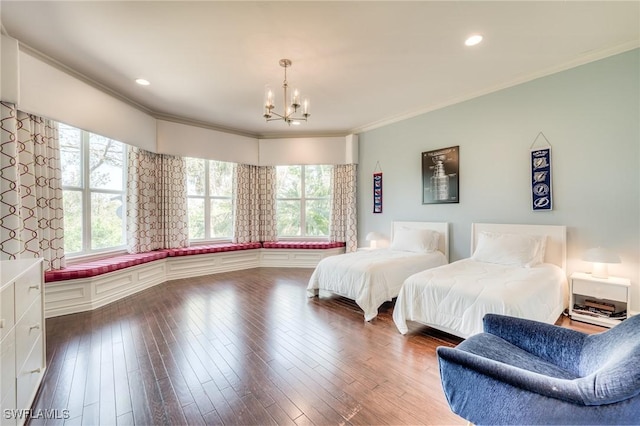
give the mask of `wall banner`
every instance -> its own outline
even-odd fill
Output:
[[[382,197],[382,186],[383,182],[382,177],[382,172],[378,172],[373,174],[373,213],[382,213],[383,206]]]
[[[531,167],[532,207],[533,211],[547,211],[552,210],[552,203],[551,154],[551,146],[543,148],[531,150]]]

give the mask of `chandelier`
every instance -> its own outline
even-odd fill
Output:
[[[274,97],[273,91],[268,87],[265,92],[264,112],[263,116],[267,122],[272,121],[281,120],[285,121],[288,125],[292,124],[297,125],[303,121],[307,121],[309,115],[309,100],[305,98],[301,105],[299,91],[295,88],[291,94],[290,101],[287,107],[288,93],[289,87],[287,81],[287,68],[292,65],[291,59],[282,59],[278,62],[284,69],[284,81],[282,86],[284,91],[283,102],[283,109],[282,114],[275,112]],[[297,113],[301,115],[296,116]],[[300,113],[297,112],[301,109]]]

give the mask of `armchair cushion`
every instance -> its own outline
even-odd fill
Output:
[[[636,424],[640,418],[640,351],[640,316],[632,317],[602,333],[588,335],[556,326],[497,315],[487,315],[484,322],[485,332],[468,338],[455,348],[438,347],[437,351],[443,387],[452,410],[466,419],[477,424],[549,423],[568,424],[580,423],[599,424]]]
[[[571,372],[575,375],[579,375],[579,361],[583,345],[587,335],[568,328],[558,327],[550,324],[512,317],[487,313],[483,319],[483,328],[486,333],[496,336],[541,359],[552,363]],[[560,346],[557,342],[563,342]]]

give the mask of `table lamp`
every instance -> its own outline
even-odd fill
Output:
[[[380,233],[376,232],[369,232],[366,237],[366,240],[369,241],[369,246],[372,250],[373,249],[377,248],[377,242],[380,240],[384,239],[384,238]]]
[[[593,262],[592,276],[596,278],[603,278],[605,279],[609,277],[608,272],[608,264],[613,263],[621,263],[621,260],[619,256],[610,250],[600,247],[596,247],[588,250],[582,255],[582,260],[590,262]]]

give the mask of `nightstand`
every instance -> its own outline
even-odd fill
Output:
[[[630,279],[616,277],[598,278],[586,273],[573,273],[570,277],[570,286],[569,315],[571,319],[608,327],[612,327],[627,318],[627,310],[630,304]]]

